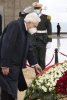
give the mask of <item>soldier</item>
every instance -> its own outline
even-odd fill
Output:
[[[33,5],[34,11],[34,12],[38,14],[38,15],[41,19],[41,21],[38,26],[37,29],[36,33],[31,36],[31,38],[33,49],[37,58],[39,64],[42,68],[43,70],[45,67],[45,60],[46,52],[46,48],[50,48],[52,40],[52,27],[51,23],[50,19],[51,21],[51,16],[47,15],[41,13],[42,9],[42,4],[38,3],[39,2],[35,2],[31,5]],[[37,73],[36,74],[37,76]]]
[[[61,37],[60,36],[60,32],[61,28],[59,22],[57,25],[57,36]]]

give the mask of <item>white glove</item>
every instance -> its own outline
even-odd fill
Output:
[[[46,47],[48,50],[51,46],[51,42],[48,42],[46,46]]]

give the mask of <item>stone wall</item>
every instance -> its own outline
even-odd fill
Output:
[[[29,6],[34,2],[38,2],[40,0],[0,0],[0,6],[4,7],[4,14],[5,26],[10,22],[15,19],[18,19],[19,15],[19,11],[20,13],[25,7]]]

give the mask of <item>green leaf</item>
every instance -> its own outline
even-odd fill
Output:
[[[35,88],[34,92],[31,96],[31,99],[34,100],[36,98],[40,98],[38,99],[42,98],[42,94],[40,89],[38,88],[39,87]]]
[[[28,93],[28,88],[25,93],[24,99],[22,100],[27,100],[29,94]]]
[[[51,100],[53,97],[52,93],[49,93],[46,97],[45,95],[45,100]]]

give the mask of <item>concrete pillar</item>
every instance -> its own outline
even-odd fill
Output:
[[[5,18],[4,16],[5,22],[5,26],[10,22],[13,20],[20,18],[19,17],[19,12],[24,11],[22,10],[28,6],[32,6],[30,5],[34,2],[38,2],[40,0],[9,0],[11,1],[7,0],[0,0],[0,6],[2,6],[4,10],[4,14]]]
[[[2,17],[2,32],[4,28],[4,10],[2,6],[0,6],[0,13]]]

